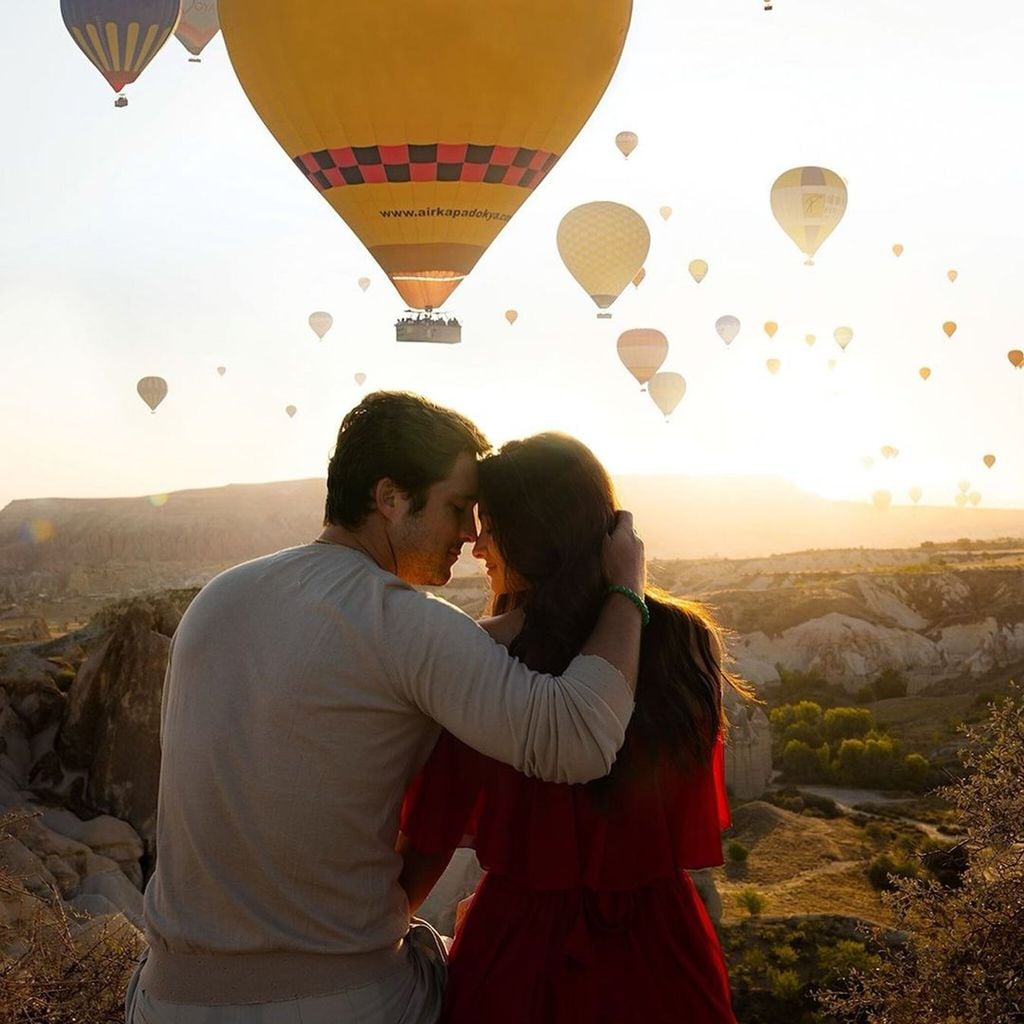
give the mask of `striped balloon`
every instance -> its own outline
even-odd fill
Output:
[[[194,59],[199,57],[202,51],[220,30],[218,14],[217,0],[182,0],[181,9],[181,18],[175,33],[176,37]]]
[[[847,190],[843,179],[833,171],[818,167],[799,167],[785,172],[776,179],[771,190],[771,207],[776,220],[807,258],[804,263],[812,265],[814,255],[842,218],[847,205]]]
[[[626,368],[642,386],[654,376],[667,357],[669,346],[665,335],[659,330],[646,328],[628,330],[621,334],[617,343],[617,351],[620,359]]]
[[[176,26],[180,10],[180,0],[61,0],[61,11],[66,27],[79,47],[117,93],[128,84],[134,82],[164,44]]]

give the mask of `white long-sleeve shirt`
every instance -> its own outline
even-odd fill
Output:
[[[176,1003],[265,1002],[329,992],[392,968],[409,919],[395,846],[399,810],[407,784],[429,755],[442,726],[479,751],[548,781],[584,782],[609,772],[634,705],[622,674],[602,658],[580,655],[559,678],[533,672],[507,654],[471,618],[443,600],[420,593],[353,548],[312,543],[245,563],[214,578],[193,601],[175,634],[163,694],[156,869],[145,892],[145,922],[150,951],[142,982],[154,997]]]

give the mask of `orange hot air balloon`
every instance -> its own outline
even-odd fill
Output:
[[[996,461],[996,457],[992,454],[987,454],[983,456],[983,461],[987,468],[991,469]]]
[[[764,324],[764,330],[769,338],[773,338],[778,330],[778,323],[771,321],[769,321]]]
[[[957,329],[957,324],[952,321],[948,321],[943,324],[942,328],[947,337],[951,338]]]
[[[232,64],[253,106],[298,168],[363,242],[411,308],[438,308],[474,267],[493,240],[563,154],[597,105],[619,61],[630,18],[632,1],[551,0],[440,0],[402,4],[315,0],[219,0],[220,23]]]
[[[646,270],[642,266],[633,278],[631,282],[635,288],[638,288],[646,276]]]
[[[661,331],[654,329],[632,329],[622,333],[617,342],[617,352],[624,366],[643,387],[657,372],[667,356],[669,348],[667,339]]]
[[[506,319],[510,326],[514,324],[518,318],[518,312],[514,309],[507,309],[504,315]]]
[[[932,373],[931,369],[927,367],[921,367],[918,372],[922,380],[927,381]]]
[[[664,221],[668,221],[672,215],[672,206],[664,205],[659,208],[660,215]]]
[[[897,243],[892,246],[892,251],[896,257],[901,256],[904,250],[904,248],[902,244]]]
[[[880,448],[880,452],[884,458],[889,459],[894,458],[899,455],[899,449],[889,445],[885,445]]]
[[[1018,369],[1024,366],[1024,351],[1020,350],[1010,350],[1007,354],[1007,358],[1013,367]]]
[[[955,282],[958,276],[958,272],[954,269],[947,270],[947,276],[950,282]]]

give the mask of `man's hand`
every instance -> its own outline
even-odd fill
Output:
[[[634,529],[632,513],[621,510],[617,512],[615,528],[603,541],[602,562],[602,569],[605,580],[609,585],[620,585],[625,586],[642,596],[644,592],[646,581],[646,566],[643,542]]]

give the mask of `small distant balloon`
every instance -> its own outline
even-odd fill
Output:
[[[365,382],[367,378],[365,373],[361,372],[354,373],[354,380],[357,385],[361,387]]]
[[[897,243],[892,246],[892,251],[896,257],[900,257],[905,249],[902,244]]]
[[[514,324],[518,318],[518,312],[514,309],[507,309],[504,315],[506,319],[510,326]]]
[[[923,493],[921,487],[915,485],[911,487],[908,492],[909,496],[914,504],[918,503]]]
[[[1015,349],[1008,352],[1006,356],[1013,367],[1019,369],[1024,365],[1024,351]]]
[[[738,318],[732,315],[725,315],[716,320],[716,331],[725,343],[728,345],[736,338],[741,328],[741,324]]]
[[[616,146],[622,154],[627,159],[636,148],[639,140],[637,134],[631,131],[622,131],[617,134],[615,140]]]
[[[996,457],[992,454],[987,454],[983,456],[983,462],[990,470],[996,461]]]
[[[963,493],[957,493],[954,497],[955,504],[959,507],[963,508],[967,502],[967,495]]]
[[[665,416],[667,422],[669,417],[685,395],[686,387],[686,381],[680,374],[671,372],[654,373],[649,382],[648,390],[652,399]]]
[[[970,487],[970,482],[967,480],[960,480],[957,485],[958,489],[962,494],[967,492]]]
[[[844,351],[852,339],[854,334],[853,330],[847,326],[840,326],[835,329],[834,334],[835,340],[839,346]]]
[[[646,271],[644,267],[641,268],[633,278],[631,282],[635,288],[638,288],[646,276]]]
[[[980,492],[975,491],[971,492],[967,495],[968,500],[973,507],[975,507],[979,504],[981,500],[981,496]]]
[[[707,262],[701,259],[695,259],[688,264],[688,269],[695,282],[699,284],[703,280],[707,273],[709,268]]]
[[[360,277],[357,282],[360,289],[365,293],[370,286],[371,282],[371,279],[367,277]]]
[[[927,367],[921,367],[918,372],[922,380],[927,381],[932,373],[931,369]]]
[[[285,407],[285,411],[289,418],[293,418],[297,411],[297,407],[293,405],[288,405]]]
[[[620,360],[641,386],[647,383],[656,373],[668,355],[669,347],[667,338],[661,331],[650,328],[641,328],[624,331],[617,340],[617,350]]]
[[[951,338],[957,329],[957,324],[952,321],[947,321],[942,326],[942,328],[947,337]]]
[[[951,283],[956,281],[958,276],[958,272],[954,269],[947,270],[947,277]]]
[[[333,318],[330,313],[322,311],[316,311],[309,315],[308,324],[321,341],[333,324]]]
[[[805,343],[810,347],[814,345],[817,337],[813,334],[807,334],[805,337]]]
[[[766,367],[771,374],[774,375],[778,373],[781,367],[781,361],[777,358],[769,358],[766,362]]]
[[[872,456],[864,456],[861,461],[865,469],[870,469],[874,464],[874,460]]]
[[[813,265],[813,256],[842,219],[847,203],[847,189],[842,177],[827,168],[808,166],[790,169],[779,176],[773,184],[770,193],[771,209],[778,223],[806,257],[805,265]]]
[[[889,445],[885,445],[880,448],[880,452],[884,458],[889,459],[896,458],[899,454],[899,449]]]
[[[837,365],[837,361],[835,358],[831,358],[827,361],[827,365],[830,370],[834,370]]]
[[[140,379],[137,383],[137,391],[139,395],[153,413],[165,398],[168,392],[168,385],[164,378],[156,376],[148,376]]]
[[[884,511],[890,507],[892,499],[891,491],[886,490],[878,490],[872,493],[872,501],[876,509]]]
[[[223,377],[226,372],[226,366],[219,366],[215,369],[219,376]]]
[[[778,324],[773,321],[769,321],[764,324],[764,330],[769,338],[773,338],[778,330]]]
[[[663,220],[667,222],[673,214],[672,206],[664,205],[659,208],[659,213]]]

